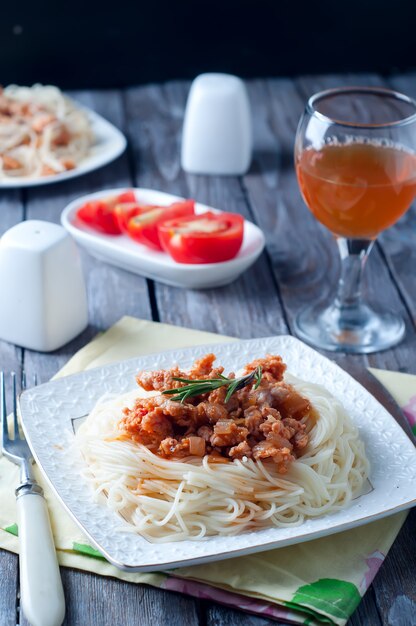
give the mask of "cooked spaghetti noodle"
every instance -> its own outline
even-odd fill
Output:
[[[0,179],[26,177],[35,178],[57,174],[75,168],[88,154],[94,140],[87,114],[78,107],[55,86],[32,85],[34,87],[21,87],[14,84],[0,90]]]
[[[140,534],[153,543],[191,539],[201,539],[214,535],[235,535],[241,532],[275,526],[279,527],[300,525],[304,520],[333,512],[345,507],[359,493],[368,475],[369,467],[363,444],[356,428],[340,403],[322,386],[305,382],[286,373],[285,381],[310,401],[313,410],[307,421],[308,444],[299,457],[292,461],[284,474],[278,471],[278,466],[272,461],[244,457],[219,463],[210,461],[210,455],[199,458],[190,456],[179,459],[163,458],[144,445],[121,435],[119,422],[123,407],[133,407],[138,395],[136,391],[98,403],[77,433],[76,441],[87,462],[89,477],[95,486],[96,494],[104,493],[109,507],[120,514],[130,523],[132,531]],[[141,390],[141,396],[155,395]]]

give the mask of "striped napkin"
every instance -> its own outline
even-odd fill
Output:
[[[406,518],[406,513],[401,513],[362,527],[305,543],[253,555],[235,558],[220,562],[176,569],[169,572],[140,574],[123,572],[110,564],[91,546],[63,509],[37,470],[37,477],[46,494],[59,561],[62,565],[138,583],[143,583],[222,603],[242,610],[295,624],[345,624],[371,583]],[[236,341],[228,337],[125,317],[78,352],[57,375],[60,376],[95,367],[114,361],[163,350],[221,341]],[[14,487],[18,482],[18,469],[5,458],[0,457],[0,547],[18,553],[18,547]],[[416,376],[375,370],[373,372],[388,389],[399,403],[416,433]]]

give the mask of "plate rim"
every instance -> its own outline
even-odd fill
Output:
[[[341,521],[330,526],[284,539],[265,541],[221,553],[217,551],[206,555],[177,560],[142,565],[138,564],[125,563],[116,558],[90,533],[72,510],[69,504],[59,492],[39,458],[37,451],[33,447],[26,419],[22,413],[22,424],[24,433],[29,443],[35,459],[44,477],[59,501],[91,543],[104,555],[107,560],[118,568],[125,571],[136,572],[162,571],[178,567],[186,567],[212,561],[216,561],[270,550],[324,537],[364,525],[371,522],[408,509],[416,504],[416,497],[396,505],[362,517],[358,517],[352,520]],[[55,379],[33,389],[64,383],[71,379],[82,378],[85,374],[97,372],[109,367],[116,367],[121,364],[136,363],[142,359],[152,358],[157,355],[163,355],[167,358],[176,354],[185,352],[191,356],[193,349],[214,351],[225,346],[239,346],[256,342],[277,339],[300,345],[312,353],[318,354],[324,361],[328,361],[345,376],[353,382],[365,395],[369,396],[388,417],[391,422],[405,438],[413,452],[416,462],[416,450],[412,443],[396,420],[371,393],[339,365],[327,357],[321,354],[297,338],[290,335],[280,335],[272,337],[266,337],[230,342],[223,342],[204,344],[155,352],[113,362]],[[23,398],[33,390],[25,390],[18,399],[20,405]],[[169,542],[168,545],[180,546],[182,542]],[[158,544],[147,543],[150,548]],[[94,506],[101,507],[100,503],[96,502]]]

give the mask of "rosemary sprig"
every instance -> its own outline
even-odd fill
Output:
[[[172,379],[186,384],[183,387],[165,390],[162,393],[166,395],[172,395],[172,400],[183,403],[189,398],[198,396],[207,393],[224,386],[228,387],[227,393],[225,397],[225,404],[236,391],[254,382],[254,389],[257,389],[261,381],[262,375],[262,369],[259,365],[254,371],[249,374],[239,378],[232,379],[221,375],[219,378],[195,380],[177,377]]]

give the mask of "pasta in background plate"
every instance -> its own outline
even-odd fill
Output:
[[[25,177],[36,178],[54,175],[77,167],[88,154],[93,143],[94,138],[87,114],[67,97],[56,87],[36,84],[31,87],[22,87],[15,85],[10,85],[0,91],[0,179]]]

